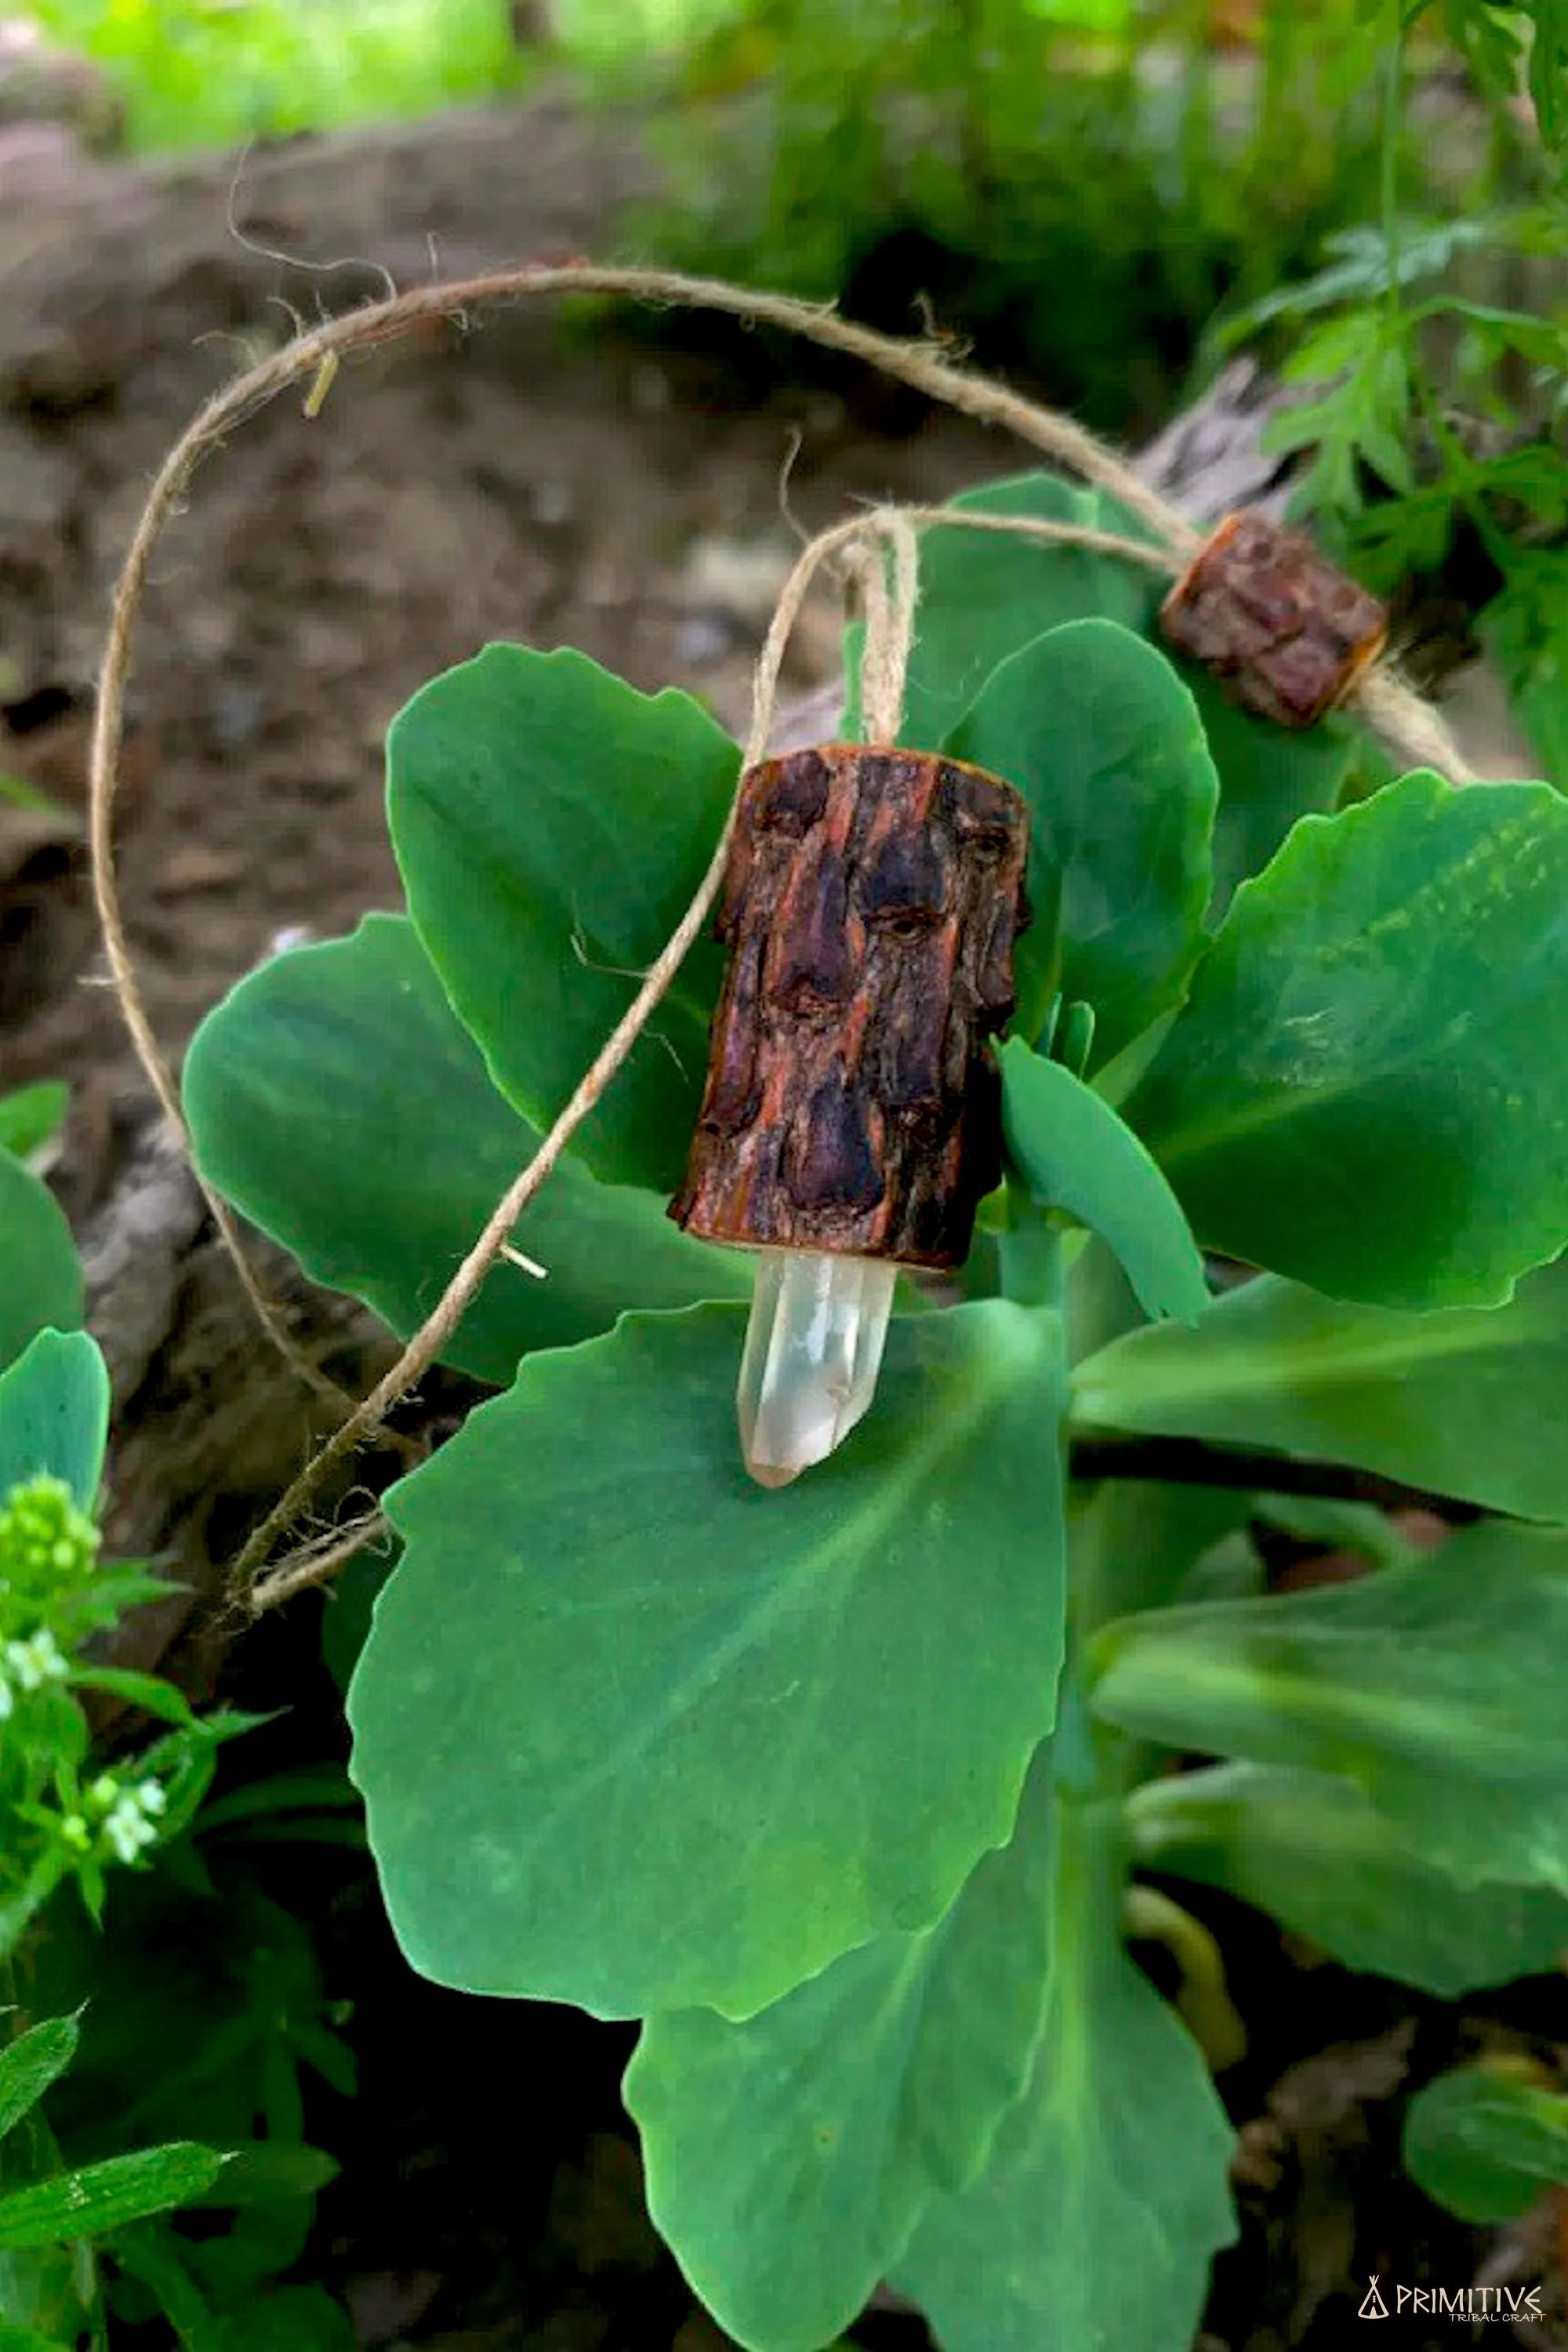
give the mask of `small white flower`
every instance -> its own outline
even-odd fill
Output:
[[[66,1679],[69,1671],[68,1661],[61,1654],[52,1633],[46,1627],[24,1641],[10,1641],[4,1645],[4,1663],[18,1687],[25,1692],[37,1692],[47,1681]]]
[[[104,1823],[104,1834],[121,1860],[129,1864],[142,1849],[155,1841],[157,1832],[129,1793],[116,1804]]]
[[[157,1780],[150,1778],[119,1791],[103,1823],[103,1834],[121,1862],[132,1863],[140,1852],[156,1841],[155,1817],[166,1811],[167,1793]]]

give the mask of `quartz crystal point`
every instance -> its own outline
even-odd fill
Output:
[[[753,1297],[739,1379],[738,1411],[743,1459],[749,1474],[763,1486],[780,1487],[830,1454],[866,1413],[873,1397],[893,1300],[898,1267],[890,1261],[808,1251],[769,1249],[759,1254]]]

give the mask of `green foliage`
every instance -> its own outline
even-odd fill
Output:
[[[1194,980],[1190,998],[1125,1110],[1165,1171],[1205,1245],[1297,1277],[1341,1297],[1408,1308],[1501,1303],[1520,1276],[1563,1246],[1568,1172],[1558,1101],[1563,900],[1568,891],[1568,804],[1546,784],[1514,784],[1462,793],[1434,774],[1415,773],[1335,816],[1306,819],[1262,875],[1243,888]],[[1324,1171],[1319,1184],[1300,1182],[1305,1169]]]
[[[1405,10],[1385,65],[1380,226],[1342,228],[1325,241],[1326,266],[1235,309],[1207,337],[1211,356],[1261,334],[1293,395],[1266,430],[1265,447],[1306,455],[1292,505],[1371,586],[1386,594],[1406,575],[1437,573],[1465,533],[1473,538],[1493,576],[1474,626],[1499,665],[1536,756],[1557,784],[1568,781],[1563,681],[1568,678],[1567,454],[1561,436],[1568,364],[1568,320],[1550,277],[1542,311],[1493,299],[1497,279],[1561,250],[1562,205],[1556,176],[1568,137],[1568,17],[1560,0],[1506,9],[1484,0],[1447,0],[1442,19],[1484,96],[1504,102],[1516,94],[1527,56],[1529,89],[1549,169],[1502,168],[1499,184],[1440,221],[1403,215],[1412,163],[1402,142],[1408,36],[1436,13],[1428,0]]]
[[[112,1965],[105,1966],[104,1940],[78,1912],[56,1913],[31,1962],[40,2000],[85,2000],[80,2053],[50,2100],[52,2125],[73,2162],[95,2162],[130,2137],[188,2136],[226,2150],[228,2160],[196,2226],[157,2219],[116,2234],[107,2292],[113,2317],[130,2322],[162,2309],[192,2352],[263,2352],[275,2342],[310,2352],[337,2352],[348,2343],[346,2314],[322,2292],[276,2286],[304,2253],[319,2192],[338,2168],[305,2135],[305,2099],[310,2077],[341,2096],[353,2090],[353,2054],[340,2037],[306,1925],[264,1890],[247,1826],[266,1819],[287,1830],[287,1814],[261,1812],[268,1784],[258,1782],[205,1805],[163,1871],[121,1875],[113,1885],[106,1922]]]
[[[47,1326],[68,1331],[80,1324],[83,1301],[82,1276],[67,1221],[45,1183],[20,1159],[0,1147],[0,1370],[14,1361],[36,1333]]]
[[[1136,1855],[1146,1866],[1228,1890],[1353,1969],[1389,1976],[1445,1999],[1552,1969],[1568,1945],[1568,1898],[1552,1889],[1510,1883],[1468,1887],[1458,1900],[1451,1876],[1412,1843],[1404,1825],[1380,1811],[1355,1779],[1296,1766],[1232,1762],[1150,1781],[1135,1791],[1128,1806]]]
[[[73,1880],[90,1910],[101,1909],[108,1871],[136,1864],[142,1853],[187,1821],[211,1778],[220,1740],[247,1727],[245,1717],[196,1719],[176,1688],[159,1678],[94,1664],[85,1654],[87,1642],[138,1601],[163,1592],[161,1582],[135,1570],[105,1570],[98,1567],[99,1532],[93,1517],[107,1426],[107,1379],[99,1351],[86,1335],[44,1331],[0,1381],[0,1960],[15,1950],[31,1922],[61,1885]],[[109,1691],[172,1727],[126,1772],[95,1768],[80,1693]]]
[[[388,817],[416,929],[457,1015],[480,1047],[493,1080],[523,1118],[542,1128],[552,1121],[696,889],[732,791],[739,763],[735,746],[691,698],[674,691],[644,698],[579,654],[495,646],[422,690],[395,722],[388,742]],[[706,941],[695,948],[611,1096],[580,1129],[576,1149],[595,1174],[669,1191],[678,1180],[699,1098],[719,962]]]
[[[1211,37],[1207,10],[1099,0],[756,0],[730,7],[672,77],[673,117],[655,128],[655,152],[669,177],[665,197],[637,221],[638,249],[710,270],[826,299],[865,287],[900,328],[913,321],[919,297],[998,350],[1020,353],[1056,397],[1115,427],[1142,399],[1160,406],[1179,383],[1184,353],[1227,288],[1257,296],[1300,268],[1324,232],[1360,217],[1375,202],[1378,28],[1355,0],[1321,0],[1309,14],[1289,0],[1266,0],[1252,56],[1237,59]]]
[[[1210,2256],[1236,2235],[1226,2176],[1232,2135],[1201,2056],[1184,2026],[1125,1955],[1121,1941],[1121,1852],[1117,1806],[1063,1793],[1058,1801],[1049,1972],[1033,2080],[1001,2127],[991,2166],[965,2194],[932,2206],[893,2274],[929,2314],[939,2340],[952,2352],[1033,2352],[1047,2342],[1153,2352],[1189,2344],[1202,2311]]]
[[[721,2321],[742,2341],[764,2340],[794,2352],[812,2352],[858,2312],[933,2201],[966,2190],[984,2170],[1001,2120],[1026,2089],[1051,1967],[1055,1796],[1044,1750],[1037,1754],[1010,1843],[983,1858],[941,1920],[921,1933],[876,1937],[750,2020],[735,2024],[706,2010],[674,2011],[648,2021],[626,2081],[626,2103],[642,2133],[651,2210]]]
[[[1215,1300],[1194,1335],[1143,1329],[1128,1334],[1077,1368],[1075,1406],[1081,1421],[1109,1428],[1197,1438],[1353,1465],[1492,1509],[1545,1520],[1568,1520],[1568,1264],[1561,1261],[1523,1278],[1512,1300],[1498,1309],[1412,1313],[1343,1304],[1269,1276]],[[1335,1538],[1321,1523],[1300,1531]]]
[[[1005,1130],[1011,1152],[1037,1203],[1065,1212],[1100,1233],[1120,1260],[1144,1312],[1153,1321],[1173,1314],[1194,1322],[1208,1303],[1203,1262],[1182,1211],[1157,1165],[1104,1098],[1056,1061],[1047,1061],[1016,1037],[1002,1051]]]
[[[0,1149],[25,1160],[52,1141],[64,1121],[68,1105],[68,1089],[62,1082],[42,1081],[0,1096]]]
[[[1153,638],[1159,576],[1095,550],[1044,544],[991,530],[931,530],[922,543],[920,646],[910,674],[903,732],[908,742],[993,763],[1026,793],[1061,874],[1058,882],[1039,836],[1034,845],[1030,891],[1066,971],[1078,962],[1118,1000],[1106,1005],[1121,1036],[1140,1006],[1165,1001],[1191,961],[1205,901],[1217,912],[1238,880],[1268,861],[1300,814],[1336,805],[1359,738],[1339,719],[1290,738],[1233,706],[1204,672],[1146,660],[1105,625]],[[988,485],[952,500],[954,509],[1073,525],[1138,540],[1148,533],[1104,491],[1072,488],[1048,474],[1032,473]],[[860,632],[847,636],[851,729]],[[1031,708],[1028,688],[1036,679],[1053,703]],[[1026,935],[1020,967],[1026,979],[1036,950]],[[1158,887],[1146,891],[1140,878],[1150,862]],[[1023,1026],[1038,1010],[1026,988]],[[1064,624],[1091,632],[1056,641]],[[1143,764],[1154,754],[1159,772],[1145,783]]]
[[[216,6],[191,0],[31,0],[23,12],[63,45],[100,64],[124,107],[127,142],[137,150],[231,143],[373,118],[422,113],[457,101],[496,95],[520,87],[525,71],[509,32],[506,0],[384,0],[369,15],[339,0],[246,0],[238,6]]]
[[[213,2149],[184,2141],[147,2147],[95,2164],[62,2168],[37,2105],[70,2065],[79,2037],[79,2015],[47,2019],[15,2034],[0,2051],[0,2323],[27,2352],[72,2352],[85,2324],[101,2328],[100,2295],[91,2245],[213,2189],[226,2159]]]
[[[291,1248],[316,1280],[359,1295],[405,1337],[427,1315],[507,1185],[542,1140],[492,1086],[478,1046],[456,1017],[414,929],[405,917],[370,917],[352,938],[274,959],[245,980],[199,1032],[187,1056],[184,1083],[206,1176]],[[607,1329],[626,1307],[665,1307],[749,1291],[745,1261],[685,1237],[667,1218],[662,1196],[597,1180],[574,1153],[513,1230],[514,1247],[543,1270],[542,1278],[508,1262],[496,1266],[445,1351],[447,1360],[485,1380],[506,1382],[526,1349],[567,1345]],[[356,1148],[369,1131],[383,1140],[374,1156]]]
[[[1032,1748],[1050,1728],[1062,1637],[1060,1504],[1038,1434],[1059,1418],[1063,1377],[1055,1318],[991,1301],[896,1325],[874,1423],[816,1477],[773,1499],[749,1483],[735,1454],[732,1393],[742,1331],[731,1309],[626,1318],[609,1338],[527,1359],[511,1391],[476,1412],[427,1468],[392,1489],[386,1507],[405,1545],[350,1693],[355,1770],[399,1938],[425,1972],[470,1990],[571,2000],[607,2016],[701,2004],[743,2019],[872,1936],[931,1926],[987,1848],[1005,1842]],[[950,1528],[963,1522],[976,1538],[972,1573],[961,1587],[949,1576]],[[521,1655],[489,1633],[500,1614],[531,1629]],[[585,1820],[596,1859],[584,1874]]]
[[[1568,1535],[1499,1523],[1452,1535],[1434,1555],[1355,1582],[1280,1597],[1190,1605],[1124,1618],[1103,1630],[1095,1641],[1092,1706],[1106,1722],[1172,1748],[1337,1774],[1355,1782],[1416,1856],[1459,1885],[1542,1886],[1568,1896],[1568,1726],[1561,1704],[1561,1643],[1568,1638]]]
[[[139,1570],[101,1567],[96,1516],[109,1419],[109,1375],[88,1335],[44,1328],[0,1376],[0,1984],[25,1978],[34,2004],[47,1987],[65,2010],[0,2047],[0,2348],[65,2352],[103,2342],[107,2320],[165,2313],[188,2352],[351,2352],[348,2315],[318,2290],[265,2291],[302,2252],[317,2190],[336,2168],[304,2142],[296,2069],[303,2062],[348,2088],[347,2054],[328,2030],[304,1933],[245,1881],[219,1895],[186,1837],[214,1774],[219,1747],[255,1719],[221,1711],[198,1718],[171,1682],[98,1663],[90,1643],[139,1601],[165,1595],[168,1587]],[[131,1759],[105,1769],[92,1750],[84,1700],[104,1695],[167,1727]],[[203,1830],[253,1834],[266,1807],[289,1828],[301,1801],[320,1809],[321,1790],[259,1787],[212,1807]],[[189,2240],[164,2216],[197,2202],[236,2210],[229,2227]],[[157,1887],[153,1909],[131,1927],[119,1907],[125,1889]],[[216,1918],[232,1937],[227,1973],[203,1963]],[[179,1902],[147,1868],[151,1857],[169,1858],[189,1916],[174,1926]],[[106,1965],[100,1934],[112,1895],[116,1941]],[[160,2142],[127,2150],[126,2140],[154,2134]],[[330,1802],[353,1801],[339,1776]],[[73,1885],[80,1905],[56,1899]]]
[[[1402,2153],[1411,2176],[1429,2197],[1465,2221],[1481,2225],[1515,2220],[1532,2207],[1548,2186],[1568,2187],[1568,2095],[1537,2077],[1542,2070],[1497,2060],[1457,2070],[1430,2083],[1410,2102],[1405,2126]]]
[[[1356,739],[1340,726],[1288,743],[1153,648],[1149,582],[1104,557],[957,530],[929,532],[911,673],[914,742],[984,756],[1031,801],[1037,929],[1013,1034],[999,1049],[1008,1166],[953,1307],[894,1316],[876,1403],[833,1457],[779,1493],[747,1481],[735,1445],[739,1260],[667,1234],[649,1189],[673,1181],[700,1080],[716,961],[694,952],[646,1051],[521,1235],[550,1265],[553,1300],[494,1278],[453,1352],[505,1388],[386,1498],[403,1555],[381,1592],[349,1695],[356,1777],[394,1927],[414,1965],[444,1982],[644,2021],[626,2094],[643,2130],[654,2212],[706,2303],[749,2352],[817,2352],[889,2274],[960,2352],[1067,2342],[1184,2352],[1212,2252],[1230,2236],[1224,2119],[1187,2031],[1122,1949],[1121,1897],[1133,1862],[1230,1888],[1346,1958],[1446,1991],[1541,1965],[1568,1920],[1563,1661],[1568,1651],[1568,1510],[1558,1433],[1568,1215],[1560,1005],[1568,999],[1561,802],[1540,784],[1465,793],[1417,773],[1341,810]],[[617,1017],[703,868],[734,776],[735,748],[681,698],[640,698],[578,656],[497,647],[427,688],[393,729],[389,803],[412,914],[274,961],[210,1016],[192,1053],[187,1104],[204,1166],[260,1223],[407,1328]],[[1263,1454],[1258,1485],[1287,1489],[1297,1456],[1377,1470],[1545,1523],[1481,1525],[1422,1558],[1364,1509],[1223,1489],[1225,1447]],[[1211,1484],[1065,1480],[1074,1440],[1110,1431],[1217,1447]],[[1361,1582],[1276,1598],[1245,1531],[1255,1517],[1367,1559]],[[1103,520],[1104,509],[1036,475],[990,495],[1016,510]],[[1268,1269],[1211,1301],[1198,1242]],[[1163,1750],[1226,1759],[1171,1777]]]
[[[1058,989],[1094,1009],[1093,1059],[1106,1062],[1178,1002],[1204,942],[1204,920],[1212,887],[1212,841],[1219,786],[1194,698],[1154,649],[1112,622],[1095,619],[1065,623],[996,667],[945,743],[955,755],[1009,778],[1026,795],[1031,812],[1033,926],[1017,949],[1016,973],[1026,1031],[1033,1005]],[[945,542],[972,557],[990,544],[951,533]]]

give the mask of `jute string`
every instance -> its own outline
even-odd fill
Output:
[[[200,463],[244,420],[290,386],[307,384],[306,415],[319,414],[344,355],[402,336],[434,318],[454,319],[526,298],[592,293],[719,312],[778,328],[857,358],[950,407],[1012,432],[1081,478],[1108,491],[1150,536],[1147,541],[1096,528],[931,508],[879,509],[827,530],[804,551],[783,590],[759,656],[742,770],[766,754],[784,653],[811,582],[825,561],[843,557],[860,582],[868,627],[863,699],[868,740],[895,740],[918,591],[917,529],[994,530],[1098,551],[1171,577],[1184,569],[1203,536],[1110,449],[1077,424],[946,358],[934,345],[879,335],[816,304],[675,273],[574,263],[512,269],[447,285],[427,285],[346,314],[300,335],[213,395],[168,452],[145,501],[113,594],[89,758],[89,839],[94,892],[110,976],[138,1057],[171,1123],[190,1150],[175,1076],[152,1026],[130,952],[120,900],[112,829],[135,625],[155,549]],[[373,1435],[439,1355],[527,1207],[616,1074],[705,923],[721,885],[733,826],[732,807],[696,896],[531,1160],[506,1191],[435,1309],[383,1379],[352,1409],[246,1543],[230,1571],[235,1601],[257,1612],[321,1580],[386,1528],[379,1512],[318,1537],[301,1551],[266,1567],[278,1538],[300,1519],[326,1473]],[[1466,782],[1470,775],[1440,718],[1384,664],[1364,676],[1352,700],[1399,758]],[[197,1170],[197,1179],[260,1323],[300,1377],[341,1403],[344,1396],[300,1349],[250,1267],[232,1213]]]

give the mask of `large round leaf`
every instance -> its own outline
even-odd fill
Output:
[[[1304,819],[1266,873],[1239,894],[1154,1062],[1123,1108],[1163,1167],[1203,1243],[1349,1299],[1408,1307],[1496,1304],[1521,1273],[1557,1255],[1568,1237],[1568,804],[1548,786],[1520,782],[1460,793],[1432,773],[1416,772],[1335,817]]]
[[[1029,887],[1036,920],[1016,949],[1021,1002],[1028,1004],[1053,987],[1094,1007],[1093,1059],[1105,1063],[1177,1001],[1202,944],[1212,881],[1211,845],[1219,785],[1192,697],[1166,660],[1126,629],[1101,618],[1050,629],[994,669],[949,740],[954,753],[1007,779],[1026,796],[1031,811]]]
[[[408,1958],[427,1976],[470,1990],[568,2000],[610,2016],[700,2005],[746,2017],[872,1936],[931,1925],[984,1851],[1009,1838],[1028,1757],[1050,1726],[1064,1632],[1058,1435],[1065,1381],[1057,1318],[991,1301],[894,1324],[877,1405],[839,1454],[780,1494],[757,1488],[741,1468],[733,1407],[743,1318],[721,1307],[624,1320],[610,1338],[525,1360],[512,1391],[472,1414],[458,1437],[386,1497],[405,1555],[382,1596],[351,1693],[354,1760],[390,1913]]]
[[[650,2019],[626,2079],[626,2101],[641,2131],[650,2212],[704,2304],[740,2342],[761,2352],[815,2352],[855,2318],[933,2197],[961,2191],[981,2170],[1002,2116],[1021,2093],[1032,2069],[1048,1975],[1054,1801],[1047,1746],[1037,1756],[1010,1844],[982,1861],[942,1921],[921,1934],[877,1937],[742,2024],[698,2010]]]
[[[568,1099],[687,908],[717,842],[737,775],[738,748],[692,699],[674,690],[647,698],[579,653],[496,645],[427,685],[395,719],[388,740],[388,809],[412,918],[458,1014],[477,1040],[501,1090],[527,1120],[546,1128]],[[581,1129],[579,1151],[596,1175],[668,1191],[679,1181],[700,1097],[720,966],[716,945],[698,944],[602,1103]]]
[[[252,973],[204,1022],[185,1060],[184,1100],[201,1167],[218,1190],[295,1254],[313,1278],[363,1298],[404,1336],[424,1320],[509,1183],[534,1152],[540,1137],[498,1094],[405,917],[371,916],[351,939],[288,952]],[[507,1263],[497,1265],[444,1353],[451,1363],[499,1384],[510,1380],[524,1350],[568,1344],[607,1329],[627,1307],[658,1307],[745,1295],[752,1280],[749,1258],[690,1240],[668,1221],[662,1199],[639,1190],[601,1184],[570,1155],[560,1163],[515,1229],[516,1246],[545,1268],[543,1280]]]
[[[1087,1425],[1191,1437],[1354,1466],[1514,1515],[1568,1521],[1568,1258],[1524,1277],[1512,1299],[1500,1307],[1415,1313],[1337,1302],[1273,1276],[1247,1283],[1210,1304],[1194,1329],[1131,1331],[1079,1366],[1075,1377],[1075,1414]]]
[[[13,1361],[43,1328],[75,1329],[82,1320],[84,1292],[82,1273],[68,1224],[48,1187],[11,1153],[0,1149],[0,1369]]]
[[[1191,2343],[1203,2305],[1212,2252],[1236,2235],[1226,2179],[1233,2137],[1201,2053],[1176,2015],[1127,1957],[1121,1941],[1121,1858],[1116,1806],[1059,1802],[1047,2007],[1032,2082],[998,2132],[989,2167],[966,2192],[931,2205],[894,2272],[894,2283],[919,2302],[946,2352],[1177,2352]]]
[[[1097,614],[1142,632],[1151,627],[1161,591],[1158,572],[1106,552],[983,530],[932,526],[921,538],[921,596],[905,695],[901,740],[915,747],[941,750],[996,667],[1037,636],[1059,625]],[[953,510],[1019,516],[1147,540],[1150,532],[1107,492],[1072,485],[1043,471],[992,482],[951,501]],[[847,637],[850,732],[854,731],[862,632],[857,627]]]

